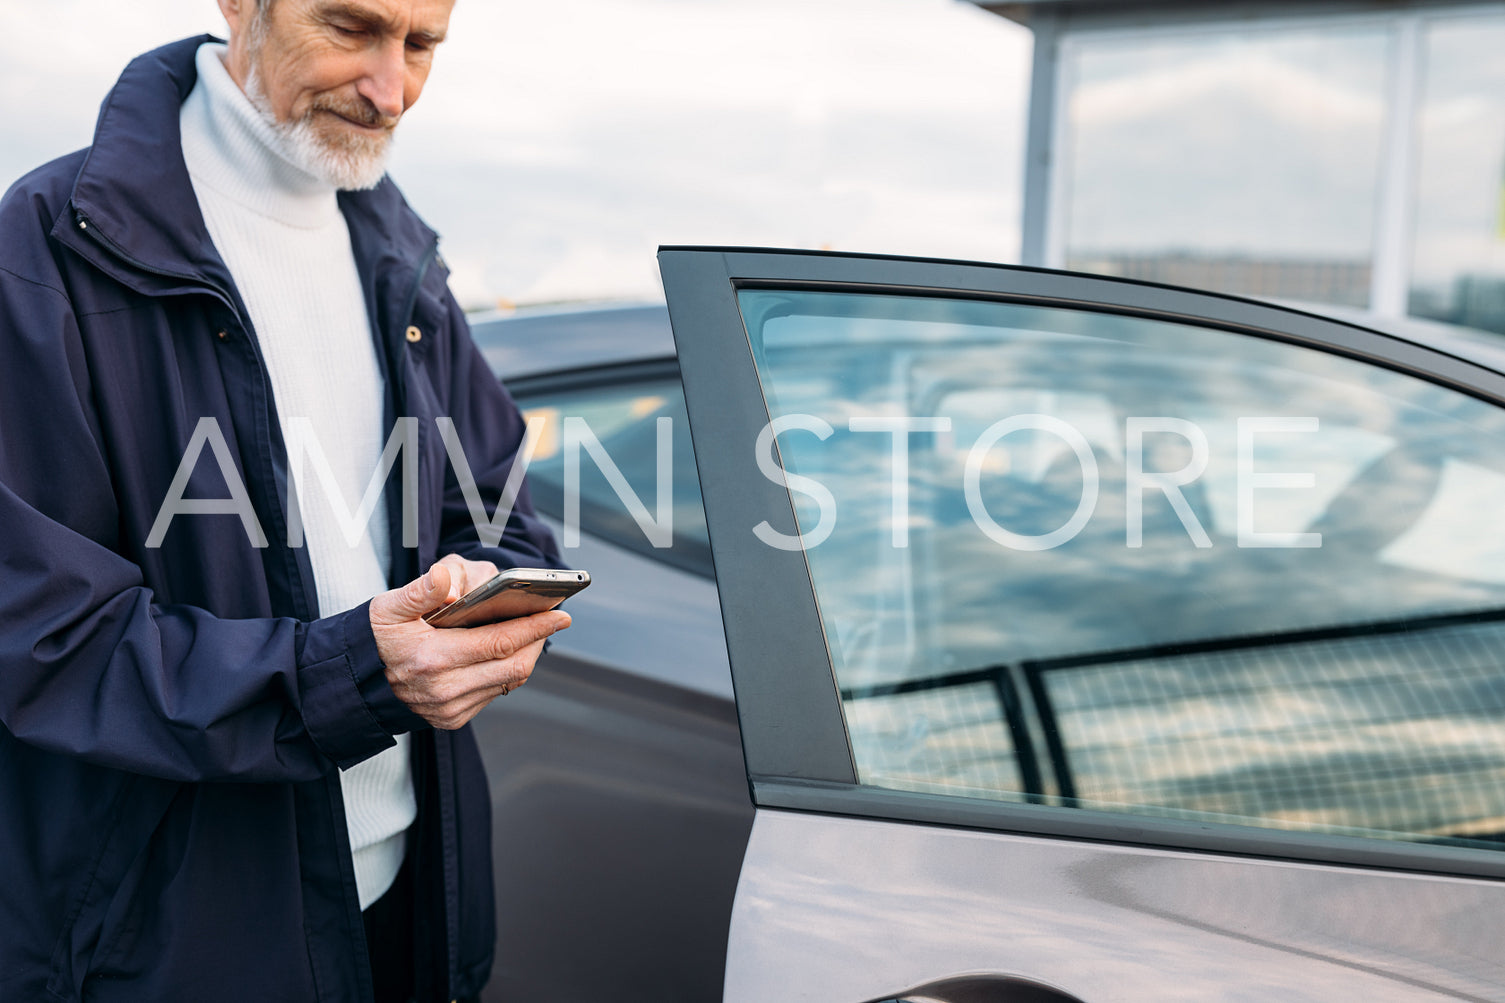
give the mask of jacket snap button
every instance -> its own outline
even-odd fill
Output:
[[[416,343],[420,341],[422,337],[422,333],[418,327],[414,326],[409,326],[405,333],[407,341],[411,343]]]

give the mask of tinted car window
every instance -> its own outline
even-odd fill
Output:
[[[1505,489],[1505,415],[1494,406],[1417,378],[1294,345],[1180,324],[1051,308],[922,298],[744,290],[739,297],[787,471],[798,518],[861,782],[887,787],[1304,830],[1491,845],[1505,829],[1505,679],[1505,544],[1492,503]]]
[[[578,526],[589,533],[690,570],[710,574],[708,537],[680,383],[673,377],[621,383],[598,383],[547,392],[518,392],[519,405],[530,422],[542,421],[542,434],[528,472],[531,493],[537,509],[560,519],[568,519],[567,486],[574,476],[579,498]],[[672,493],[672,503],[663,511],[658,504],[661,457]],[[667,422],[669,440],[661,448],[661,422]]]

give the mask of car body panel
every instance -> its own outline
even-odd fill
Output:
[[[1505,899],[1497,882],[1244,858],[816,815],[759,808],[744,867],[732,926],[725,998],[729,1003],[769,1000],[868,1001],[908,996],[916,986],[965,975],[994,982],[993,1000],[1010,1001],[1015,983],[1049,986],[1066,1000],[1206,1003],[1211,1000],[1295,1003],[1451,999],[1498,1000],[1505,991],[1505,960],[1497,947],[1505,921]]]
[[[718,999],[731,902],[750,819],[736,723],[728,702],[590,661],[577,660],[559,644],[544,657],[517,699],[498,700],[472,722],[491,783],[499,952],[484,1000]]]

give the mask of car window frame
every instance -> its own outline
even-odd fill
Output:
[[[1347,322],[1247,299],[1144,282],[1031,268],[915,258],[738,248],[664,246],[659,254],[713,553],[719,566],[738,569],[718,582],[749,783],[755,806],[1043,836],[1434,873],[1505,878],[1505,851],[1166,818],[861,786],[847,734],[838,685],[805,553],[764,546],[750,530],[765,519],[780,534],[797,535],[793,500],[786,486],[759,474],[753,444],[770,417],[736,294],[753,288],[977,299],[1126,315],[1186,324],[1312,348],[1421,378],[1505,408],[1505,376],[1459,357]]]
[[[598,388],[621,388],[637,383],[672,381],[682,387],[680,369],[674,356],[653,358],[537,374],[507,381],[508,391],[526,411],[529,396],[588,392]],[[673,547],[657,548],[643,534],[606,536],[592,529],[592,502],[581,499],[581,530],[620,548],[673,568],[715,581],[715,567],[711,550],[695,541],[676,538]],[[532,497],[535,508],[542,514],[563,523],[564,514],[535,493]]]

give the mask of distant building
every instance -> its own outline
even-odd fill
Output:
[[[1222,256],[1188,250],[1133,254],[1073,254],[1064,262],[1067,269],[1218,291],[1243,296],[1337,304],[1362,308],[1368,304],[1373,272],[1367,260],[1284,260],[1268,257]]]
[[[1466,274],[1457,277],[1454,284],[1454,295],[1451,302],[1438,310],[1434,316],[1441,316],[1455,323],[1505,333],[1505,277],[1498,275],[1478,275]]]
[[[1023,262],[1157,280],[1239,294],[1359,306],[1385,316],[1412,314],[1505,332],[1505,3],[1477,0],[1046,0],[973,3],[1025,25],[1035,34],[1021,257]]]

